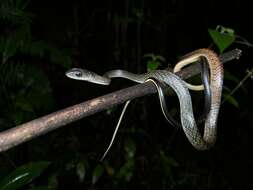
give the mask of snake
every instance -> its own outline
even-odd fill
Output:
[[[102,76],[88,70],[80,68],[72,68],[65,73],[66,76],[72,79],[86,81],[102,85],[109,85],[112,78],[125,78],[138,83],[144,83],[150,81],[156,84],[156,80],[160,81],[171,87],[178,97],[180,108],[180,117],[182,129],[190,143],[198,150],[207,150],[215,144],[217,133],[217,121],[220,105],[223,81],[223,68],[221,63],[217,54],[209,49],[203,48],[194,51],[182,57],[176,65],[173,72],[180,71],[185,66],[200,60],[205,59],[209,67],[210,73],[209,86],[210,84],[210,108],[205,121],[203,136],[200,132],[197,126],[193,112],[191,96],[189,90],[203,90],[203,87],[192,85],[186,82],[174,73],[167,70],[156,70],[141,74],[132,73],[125,70],[112,70],[107,72]],[[156,85],[159,94],[160,102],[164,100],[163,94],[159,89],[159,85]]]

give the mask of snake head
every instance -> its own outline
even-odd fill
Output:
[[[99,75],[91,71],[85,69],[77,68],[73,68],[69,70],[64,74],[68,77],[72,79],[79,80],[81,80],[89,82],[104,85],[106,85],[110,84],[110,79]]]
[[[65,73],[66,76],[72,79],[79,80],[87,80],[87,79],[85,75],[85,71],[82,69],[77,68],[73,68],[69,70]]]

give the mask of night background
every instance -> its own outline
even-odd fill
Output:
[[[0,130],[2,131],[59,110],[114,91],[135,85],[135,83],[124,79],[114,79],[111,85],[105,86],[69,79],[64,75],[67,70],[74,67],[85,68],[100,74],[113,69],[123,69],[135,73],[144,73],[153,68],[163,69],[167,67],[173,68],[180,57],[196,49],[209,47],[219,54],[238,48],[242,50],[242,57],[224,64],[225,75],[222,101],[227,97],[221,106],[218,122],[218,137],[215,146],[207,151],[198,151],[193,148],[182,130],[176,130],[166,121],[161,111],[157,94],[134,99],[129,106],[112,147],[105,159],[101,163],[99,160],[109,143],[122,109],[123,104],[72,123],[8,150],[0,153],[0,190],[7,189],[78,189],[162,189],[166,190],[197,189],[221,189],[225,190],[244,189],[252,189],[253,154],[251,148],[253,144],[253,113],[252,86],[253,68],[251,58],[253,44],[252,13],[251,5],[239,0],[231,1],[209,0],[205,1],[169,0],[150,1],[138,0],[110,1],[87,0],[59,1],[39,0],[35,1],[19,0],[0,0]],[[191,92],[195,117],[201,115],[203,108],[203,92]],[[179,120],[179,105],[176,96],[169,96],[168,101],[169,110],[175,118]],[[200,82],[198,75],[191,80]]]

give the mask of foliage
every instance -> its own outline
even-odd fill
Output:
[[[0,39],[0,51],[2,54],[2,64],[6,63],[18,53],[28,54],[32,56],[37,56],[41,57],[45,56],[48,51],[50,55],[51,61],[59,64],[67,68],[71,66],[71,61],[70,57],[62,53],[57,49],[43,41],[38,41],[34,40],[31,31],[32,18],[32,14],[26,12],[25,10],[30,0],[15,0],[17,1],[9,0],[5,0],[1,1],[0,8],[0,18],[10,25],[12,27],[6,27],[4,33],[1,34]]]
[[[127,142],[126,140],[124,148],[125,152],[125,163],[121,166],[119,170],[116,174],[116,179],[123,181],[128,182],[130,181],[133,175],[135,167],[135,159],[136,147],[135,142],[131,139],[127,139]]]
[[[36,64],[30,62],[31,58],[44,59],[49,55],[49,61],[61,67],[69,68],[71,65],[71,60],[66,51],[59,50],[45,41],[40,40],[36,40],[33,36],[31,28],[32,27],[34,15],[26,11],[30,1],[28,0],[4,0],[0,2],[0,21],[1,25],[0,42],[0,55],[1,60],[0,69],[0,105],[1,109],[0,114],[0,121],[1,131],[5,129],[22,123],[38,117],[38,113],[45,113],[54,108],[54,99],[52,93],[52,88],[48,77],[42,69]],[[48,167],[49,162],[40,161],[42,162],[29,163],[19,167],[0,181],[0,189],[18,189],[30,183],[36,178]],[[30,189],[52,189],[49,187],[33,187]]]
[[[19,63],[16,64],[13,63],[9,64],[5,64],[1,65],[0,69],[1,81],[1,90],[3,95],[5,95],[0,101],[1,105],[6,106],[6,108],[1,115],[5,116],[5,119],[9,119],[11,121],[16,125],[20,124],[24,122],[37,116],[37,111],[40,110],[44,111],[51,110],[54,105],[54,101],[52,95],[52,90],[48,79],[44,72],[33,66]],[[12,112],[12,115],[6,115],[5,112]]]
[[[218,48],[221,54],[225,49],[226,49],[230,47],[233,43],[238,43],[251,47],[253,47],[251,43],[249,43],[246,39],[236,35],[234,29],[225,27],[220,25],[218,25],[215,30],[211,29],[208,29],[210,35],[214,43]],[[225,70],[224,73],[224,79],[227,80],[234,82],[236,84],[238,84],[233,90],[228,87],[224,85],[224,89],[223,93],[224,99],[222,103],[226,101],[232,105],[237,108],[239,108],[239,103],[235,97],[233,95],[236,90],[241,86],[243,85],[244,80],[245,80],[251,76],[252,75],[249,75],[241,81],[234,75],[232,74],[227,70]],[[236,40],[238,37],[239,41]]]
[[[216,28],[216,30],[210,29],[208,29],[209,33],[212,38],[213,42],[216,44],[219,49],[220,53],[221,53],[231,45],[235,40],[235,34],[233,29],[224,27],[220,25],[219,24]]]
[[[152,54],[148,54],[144,55],[145,58],[149,58],[149,60],[147,62],[147,70],[148,72],[154,70],[158,69],[158,68],[161,64],[161,63],[166,61],[165,58],[159,55],[157,55],[150,53]]]
[[[104,167],[102,165],[98,164],[95,168],[92,175],[92,184],[95,184],[101,176],[102,175],[104,171]]]
[[[69,67],[71,63],[71,60],[69,56],[43,41],[38,41],[34,40],[31,30],[32,20],[34,16],[26,11],[29,1],[27,0],[18,0],[14,1],[10,0],[5,0],[0,2],[0,19],[7,25],[2,30],[0,37],[0,52],[2,56],[0,68],[0,93],[2,97],[0,101],[0,105],[5,108],[2,114],[1,123],[6,123],[19,124],[35,117],[38,110],[51,110],[53,106],[52,90],[48,78],[42,70],[33,64],[25,64],[23,60],[19,58],[20,54],[44,58],[49,52],[51,63],[57,63],[64,67]],[[10,111],[14,115],[9,115]]]
[[[48,167],[50,163],[49,162],[41,161],[42,162],[29,163],[21,166],[16,169],[10,174],[0,181],[0,189],[3,190],[13,190],[20,189],[20,187],[24,186],[30,183],[36,178]],[[36,187],[39,189],[50,189],[47,187]]]

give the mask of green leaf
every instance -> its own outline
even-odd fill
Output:
[[[133,158],[129,158],[131,159],[128,159],[120,169],[118,173],[117,174],[116,178],[121,179],[123,178],[124,180],[129,181],[130,181],[133,175],[134,170],[135,166],[135,160]]]
[[[239,83],[240,81],[240,79],[239,79],[234,75],[229,72],[230,71],[225,70],[224,73],[224,78],[227,80],[234,81],[232,82]]]
[[[230,104],[239,109],[239,104],[237,100],[232,96],[227,95],[227,97],[225,94],[225,100],[229,102]]]
[[[147,63],[147,70],[150,71],[156,70],[160,65],[161,63],[158,61],[149,60]]]
[[[14,190],[19,188],[29,183],[34,179],[37,177],[49,166],[50,162],[42,161],[40,162],[35,162],[27,164],[21,166],[15,170],[10,174],[3,179],[0,183],[0,190]]]
[[[128,138],[125,144],[124,148],[126,152],[126,157],[129,158],[133,158],[135,154],[136,150],[136,146],[134,141],[133,140],[129,138],[129,140]]]
[[[179,166],[178,162],[173,158],[170,156],[166,156],[164,152],[162,151],[160,151],[160,156],[163,163],[169,166],[171,166],[175,167]]]
[[[79,181],[82,182],[83,182],[84,179],[86,174],[86,168],[87,166],[86,161],[81,161],[77,164],[76,168],[76,172],[79,178]]]
[[[156,70],[161,64],[161,62],[165,62],[165,58],[159,55],[156,55],[152,53],[150,54],[146,54],[142,57],[145,57],[151,59],[147,61],[147,69],[148,73],[150,71]]]
[[[232,44],[235,40],[235,36],[232,32],[230,33],[222,33],[216,30],[210,29],[208,29],[208,31],[212,39],[219,49],[220,53],[221,53]]]
[[[14,38],[7,38],[5,42],[5,46],[3,51],[2,54],[2,61],[3,63],[7,62],[7,60],[11,57],[16,54],[17,50],[17,48],[18,48],[16,44],[18,43],[14,40],[12,39]]]
[[[228,101],[228,103],[229,103],[235,107],[239,109],[239,104],[237,100],[231,95],[231,88],[230,90],[227,86],[223,86],[223,95],[224,99],[223,102]]]
[[[100,164],[98,165],[97,165],[93,172],[92,177],[92,184],[95,184],[102,175],[104,171],[104,167]]]
[[[117,106],[113,106],[115,107],[109,108],[107,109],[106,112],[107,115],[111,115],[113,113],[117,110]]]
[[[175,159],[170,156],[164,155],[166,154],[162,151],[160,151],[160,158],[163,169],[164,174],[167,176],[171,176],[172,174],[172,168],[175,167],[179,166],[179,165]]]

